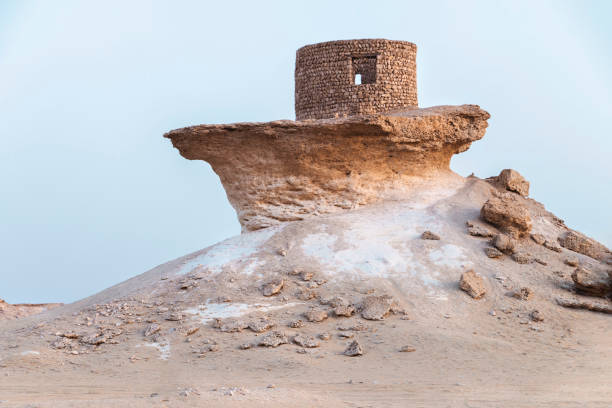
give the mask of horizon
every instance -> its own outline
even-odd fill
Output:
[[[0,109],[6,116],[0,124],[4,147],[0,156],[3,190],[1,255],[4,260],[2,298],[10,303],[74,302],[166,262],[240,233],[239,223],[219,180],[206,162],[185,160],[163,135],[168,130],[200,124],[294,119],[293,80],[296,49],[306,44],[352,38],[385,38],[416,43],[419,107],[475,103],[491,114],[486,136],[451,161],[451,169],[463,176],[491,177],[508,167],[519,171],[531,184],[531,196],[573,228],[611,247],[612,227],[607,211],[611,208],[612,136],[612,31],[607,22],[612,2],[517,2],[494,5],[478,0],[458,6],[454,3],[382,5],[363,14],[358,11],[370,3],[351,2],[352,7],[315,1],[307,7],[282,3],[264,7],[246,3],[237,14],[233,5],[186,3],[172,6],[159,2],[87,4],[75,3],[13,2],[0,3],[0,76],[3,80]]]

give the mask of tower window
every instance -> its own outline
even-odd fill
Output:
[[[352,57],[352,64],[353,82],[355,85],[368,84],[372,84],[376,82],[376,76],[377,56],[372,56]]]

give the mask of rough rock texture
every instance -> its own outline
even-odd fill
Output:
[[[357,343],[359,342],[355,340],[353,341],[352,341],[344,352],[344,354],[351,357],[364,355],[363,354],[363,349],[359,343]]]
[[[593,239],[586,236],[575,231],[570,230],[559,238],[559,242],[563,247],[573,251],[590,257],[602,261],[610,257],[611,251],[603,245]]]
[[[421,238],[425,240],[440,240],[440,236],[430,231],[426,231],[422,233]]]
[[[500,194],[489,199],[483,206],[481,210],[481,215],[483,219],[517,238],[528,234],[532,227],[532,220],[526,205],[521,200],[522,198],[512,194],[507,193],[505,194]]]
[[[512,169],[505,169],[501,171],[498,177],[498,181],[506,190],[510,191],[515,192],[525,197],[529,195],[529,182],[518,172]]]
[[[491,242],[494,247],[503,253],[511,255],[516,251],[517,244],[515,240],[511,238],[504,234],[497,234]]]
[[[608,314],[612,314],[612,304],[608,303],[590,301],[590,300],[575,299],[557,298],[556,300],[558,304],[564,307],[577,309],[581,309]]]
[[[382,115],[296,122],[292,121],[279,121],[263,123],[241,123],[225,125],[201,125],[171,131],[165,135],[186,159],[207,161],[218,175],[245,231],[256,230],[286,221],[303,219],[311,215],[332,213],[390,199],[409,197],[415,185],[427,183],[431,178],[457,177],[448,169],[452,155],[467,150],[472,142],[483,138],[489,114],[475,105],[441,106]]]
[[[393,302],[393,298],[390,296],[384,295],[382,296],[369,296],[364,299],[360,305],[361,315],[364,319],[371,320],[383,320],[389,313],[391,309]]]
[[[486,290],[483,278],[472,270],[463,273],[460,278],[459,287],[468,294],[475,299],[480,299],[486,294]]]
[[[7,320],[20,318],[40,313],[46,310],[52,309],[64,305],[61,303],[35,304],[10,304],[1,299],[0,300],[0,320]]]
[[[595,296],[604,296],[612,290],[612,283],[607,273],[603,271],[592,271],[585,268],[578,267],[572,274],[571,276],[578,291]]]

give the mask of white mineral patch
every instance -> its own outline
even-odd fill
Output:
[[[202,323],[205,324],[215,319],[222,319],[242,316],[256,311],[265,312],[295,306],[299,304],[294,302],[280,305],[260,304],[230,303],[209,303],[193,308],[184,310],[184,313],[190,314],[199,317]]]
[[[160,343],[156,342],[152,342],[154,343],[144,343],[143,345],[146,347],[152,347],[156,348],[159,352],[160,353],[160,357],[159,358],[163,360],[167,360],[170,356],[171,347],[169,343],[169,342]]]
[[[20,355],[24,356],[33,355],[40,355],[40,352],[31,350],[27,350],[20,353]]]
[[[431,261],[437,265],[449,267],[454,268],[461,268],[472,264],[464,253],[464,249],[458,246],[450,244],[445,244],[441,248],[434,250],[429,253],[429,257]]]
[[[247,269],[252,272],[252,256],[260,249],[262,245],[282,228],[282,226],[276,226],[240,235],[233,237],[213,246],[203,253],[186,262],[180,269],[178,273],[183,274],[187,273],[200,266],[210,271],[214,274],[221,272],[223,266],[235,266],[238,270],[248,264]]]

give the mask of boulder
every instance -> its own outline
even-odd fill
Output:
[[[360,306],[361,314],[364,319],[371,320],[383,320],[390,311],[393,303],[393,297],[386,295],[381,296],[369,296],[365,298],[362,302]]]
[[[512,169],[505,169],[500,172],[498,179],[499,182],[506,190],[518,193],[522,196],[528,196],[529,192],[529,183],[521,174],[516,171]]]
[[[485,295],[486,291],[483,278],[472,270],[463,273],[459,283],[459,287],[468,294],[475,299],[480,299]]]
[[[516,238],[529,234],[532,227],[532,221],[528,209],[522,201],[522,197],[506,193],[490,198],[483,206],[481,210],[481,217],[488,222]]]
[[[584,235],[572,230],[570,230],[564,234],[558,239],[561,246],[573,251],[590,257],[597,260],[603,261],[611,255],[610,250],[598,242]]]
[[[504,234],[497,234],[491,242],[494,247],[503,253],[511,255],[516,251],[517,244],[515,240],[511,238]]]
[[[612,290],[612,285],[608,273],[601,271],[592,271],[578,266],[571,276],[577,290],[586,294],[603,297]]]

